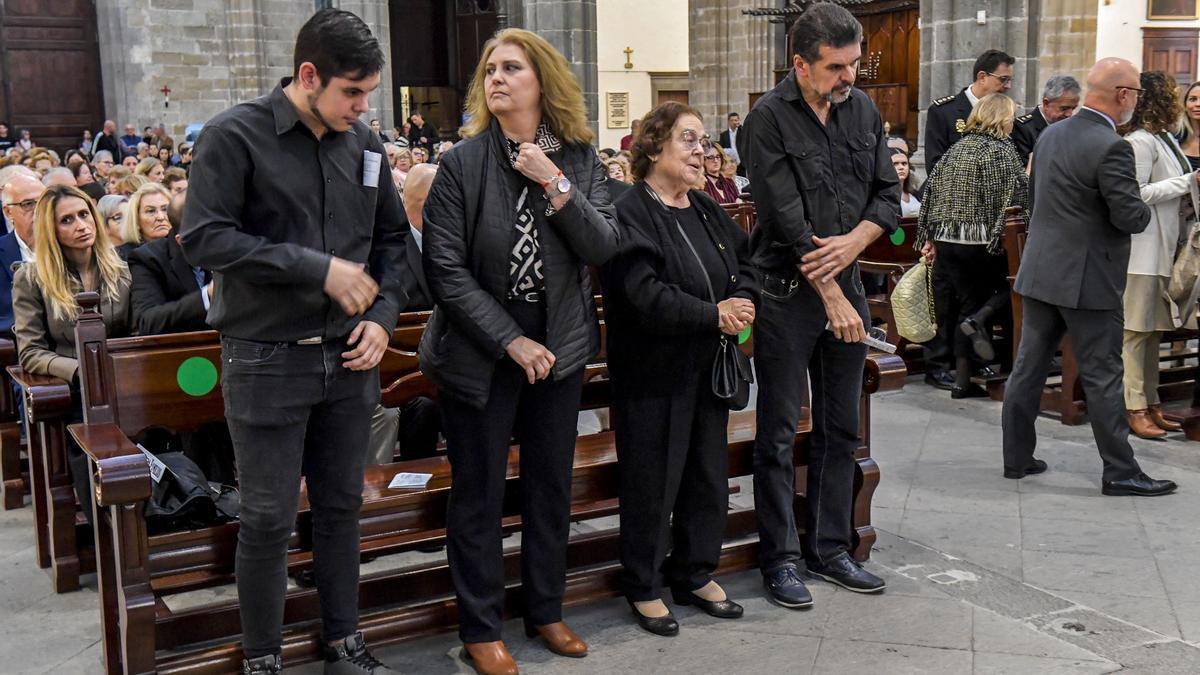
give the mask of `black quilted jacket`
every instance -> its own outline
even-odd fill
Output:
[[[507,357],[505,347],[522,332],[505,308],[518,195],[524,184],[537,199],[533,202],[545,278],[548,336],[546,346],[557,357],[551,376],[557,380],[578,371],[599,350],[599,335],[588,265],[601,265],[617,252],[619,240],[616,218],[605,183],[606,173],[592,147],[568,143],[549,156],[574,186],[569,203],[550,217],[543,217],[546,205],[541,188],[512,170],[499,126],[494,120],[490,131],[462,142],[443,157],[424,209],[423,264],[436,307],[421,341],[419,355],[422,372],[438,386],[439,392],[479,408],[486,404],[496,361]]]

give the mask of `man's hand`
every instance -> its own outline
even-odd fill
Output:
[[[387,330],[373,321],[360,321],[347,340],[348,345],[354,348],[341,354],[345,360],[343,367],[356,371],[368,370],[378,365],[387,348],[389,341],[389,336]]]
[[[819,280],[824,283],[828,283],[855,261],[864,248],[882,233],[882,229],[873,223],[863,221],[850,232],[844,235],[837,235],[825,238],[813,236],[812,241],[818,248],[801,257],[800,272],[811,281]]]
[[[556,358],[547,348],[539,343],[524,336],[518,336],[506,348],[506,352],[510,358],[520,366],[525,372],[529,383],[534,384],[537,380],[546,379],[550,374]]]
[[[823,303],[829,322],[829,328],[837,339],[847,343],[864,342],[866,335],[862,319],[858,312],[845,296],[840,287],[833,283],[818,284],[814,283]]]
[[[353,316],[361,315],[373,304],[378,292],[378,286],[374,279],[367,274],[363,265],[332,256],[323,287],[324,292],[338,303],[347,314]]]

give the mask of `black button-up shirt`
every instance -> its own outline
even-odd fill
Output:
[[[887,232],[896,230],[899,210],[899,183],[883,134],[882,122],[876,106],[864,92],[854,88],[845,102],[832,105],[825,125],[805,101],[793,73],[759,100],[746,118],[738,137],[738,151],[748,172],[757,212],[757,223],[750,240],[754,263],[763,270],[792,272],[802,256],[816,248],[811,237],[847,234],[863,220],[874,223]]]
[[[327,132],[319,141],[305,125],[282,90],[291,80],[286,77],[271,94],[226,110],[206,124],[196,144],[181,232],[187,261],[214,273],[214,293],[208,317],[209,324],[226,335],[245,339],[286,342],[314,337],[339,338],[349,333],[361,318],[348,316],[322,289],[332,256],[365,264],[380,287],[378,297],[362,318],[376,322],[390,333],[407,301],[401,276],[409,227],[379,138],[361,121],[345,132]],[[367,175],[367,153],[376,153],[378,174]]]

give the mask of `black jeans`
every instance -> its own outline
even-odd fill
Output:
[[[729,408],[712,394],[710,372],[705,368],[703,372],[680,374],[689,380],[683,393],[667,396],[615,396],[612,409],[619,471],[620,555],[623,567],[622,584],[626,597],[637,602],[661,598],[663,575],[669,585],[695,590],[707,584],[719,561],[728,509],[728,462],[727,429]]]
[[[940,241],[935,243],[937,256],[933,269],[933,278],[939,334],[947,336],[952,347],[953,359],[966,358],[971,362],[972,372],[986,365],[975,353],[971,341],[957,326],[964,320],[985,309],[988,318],[984,322],[990,330],[992,318],[1003,318],[997,315],[1008,307],[1010,300],[1007,280],[1007,260],[1005,256],[990,254],[984,245],[960,244]]]
[[[303,474],[312,516],[313,566],[323,620],[322,641],[329,642],[345,637],[358,630],[359,520],[370,417],[380,397],[378,370],[352,371],[343,367],[344,338],[317,345],[259,342],[222,337],[222,383],[226,417],[234,447],[241,497],[241,511],[236,566],[244,652],[247,658],[279,653],[287,577],[287,546],[296,523],[300,481]]]
[[[803,564],[804,557],[821,564],[849,550],[852,540],[852,508],[856,450],[859,444],[859,403],[867,346],[840,342],[825,327],[828,320],[821,300],[802,278],[768,273],[763,276],[763,299],[756,318],[754,334],[755,363],[758,380],[757,423],[754,463],[754,492],[760,539],[760,566],[765,572],[787,563]],[[807,514],[805,546],[801,550],[794,510],[795,495],[793,453],[795,435],[807,376],[811,381],[812,432],[810,436],[806,492]],[[855,276],[848,298],[869,327],[869,318],[861,285]]]
[[[452,481],[447,514],[447,554],[457,599],[462,642],[488,642],[500,639],[505,590],[501,521],[504,511],[507,463],[511,440],[520,443],[521,509],[521,565],[524,618],[536,626],[561,622],[562,599],[565,589],[566,550],[570,523],[571,481],[578,413],[582,389],[583,369],[559,380],[542,380],[530,385],[523,370],[506,356],[496,364],[487,403],[482,411],[445,395],[440,396]],[[527,337],[545,345],[545,308],[541,303],[511,302],[507,308]]]

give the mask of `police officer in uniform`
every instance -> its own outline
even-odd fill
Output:
[[[1021,157],[1023,164],[1029,165],[1030,156],[1039,136],[1049,125],[1072,116],[1079,105],[1081,92],[1081,86],[1075,78],[1069,75],[1058,75],[1049,79],[1044,88],[1041,103],[1030,112],[1016,119],[1011,137]]]
[[[957,94],[938,99],[931,103],[926,120],[924,145],[926,173],[931,176],[937,163],[950,146],[962,137],[968,117],[980,99],[990,94],[1006,92],[1011,88],[1015,59],[1004,52],[997,50],[988,50],[979,56],[974,65],[974,82]],[[954,384],[954,377],[949,373],[951,359],[947,337],[940,333],[926,345],[925,361],[928,369],[925,376],[926,383],[944,390],[950,390]],[[935,308],[940,305],[936,297],[937,293],[935,288]]]

